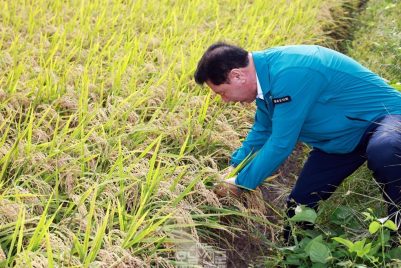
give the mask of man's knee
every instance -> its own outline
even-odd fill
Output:
[[[379,175],[381,178],[383,174],[386,178],[386,174],[393,175],[391,174],[398,171],[401,176],[401,140],[394,137],[390,135],[381,135],[375,138],[369,142],[366,152],[368,167],[370,169],[374,172],[375,175]]]

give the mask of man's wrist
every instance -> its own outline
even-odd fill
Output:
[[[225,180],[225,182],[230,183],[228,184],[236,185],[236,181],[235,183],[236,179],[236,176],[232,177],[231,177]]]

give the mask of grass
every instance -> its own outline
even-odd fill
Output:
[[[338,1],[208,1],[100,1],[56,1],[37,0],[33,1],[0,1],[0,240],[2,265],[20,267],[73,267],[104,266],[139,267],[154,266],[173,267],[179,244],[200,242],[214,246],[234,249],[228,238],[244,231],[250,234],[257,226],[265,228],[261,235],[279,227],[263,217],[264,205],[256,201],[257,194],[247,196],[247,201],[219,200],[211,190],[210,183],[218,179],[220,170],[227,165],[231,151],[239,145],[253,117],[253,108],[236,105],[228,107],[206,89],[196,86],[192,78],[197,61],[206,47],[215,41],[224,40],[243,46],[250,50],[266,48],[275,45],[305,43],[329,43],[323,26],[332,21],[326,11],[344,2]]]
[[[398,1],[380,1],[374,0],[369,2],[364,13],[361,15],[359,29],[355,34],[355,38],[349,45],[353,48],[349,50],[349,55],[356,58],[366,66],[394,84],[400,82],[401,64],[401,24],[397,14],[400,9],[401,5]]]

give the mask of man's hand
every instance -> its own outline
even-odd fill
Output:
[[[233,177],[219,183],[215,186],[214,191],[219,197],[225,197],[230,195],[238,198],[242,194],[242,190],[238,187],[235,184],[235,178],[237,177]]]
[[[221,175],[222,179],[228,178],[230,177],[230,173],[233,172],[234,168],[233,166],[230,166],[223,170],[224,173]]]

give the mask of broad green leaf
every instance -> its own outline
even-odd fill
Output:
[[[379,251],[380,249],[381,251],[381,243],[377,243],[373,245],[373,248],[372,246],[368,254],[371,256],[375,256]]]
[[[396,259],[401,259],[401,247],[396,247],[398,248],[394,248],[389,251],[389,256],[390,254],[391,258]]]
[[[362,212],[362,214],[366,217],[365,220],[373,220],[373,218],[371,214],[367,212]]]
[[[398,229],[395,223],[391,220],[387,220],[384,224],[383,226],[384,226],[391,230],[395,231],[399,230]]]
[[[349,249],[353,249],[354,247],[354,243],[347,239],[346,239],[339,237],[336,237],[332,238],[332,239],[339,243],[344,245]]]
[[[375,221],[373,221],[369,226],[369,232],[372,234],[376,233],[379,229],[380,229],[381,225],[379,222]]]
[[[353,251],[356,252],[359,257],[362,257],[364,255],[365,249],[365,245],[366,239],[362,239],[364,240],[354,242],[354,247]],[[367,249],[367,252],[369,252],[370,248],[370,246],[368,251]]]
[[[351,217],[352,217],[352,210],[348,207],[344,206],[340,206],[335,209],[331,216],[331,220],[342,222],[343,222],[347,219]]]
[[[330,250],[329,249],[326,245],[322,243],[322,238],[323,237],[319,236],[317,237],[311,241],[309,243],[305,248],[305,252],[307,252],[312,262],[327,263],[331,256]]]
[[[362,257],[368,254],[369,254],[369,253],[371,249],[372,243],[370,243],[366,244],[363,248],[363,249],[358,252],[357,253],[358,256]]]
[[[316,262],[318,263],[313,263],[311,267],[312,268],[326,268],[327,266],[327,265],[323,263],[320,263]]]
[[[359,250],[363,249],[363,248],[365,244],[366,239],[365,239],[358,241],[354,242],[355,248],[355,250]]]
[[[304,259],[308,257],[306,256],[308,255],[300,253],[302,254],[291,254],[287,256],[284,262],[286,264],[293,265],[297,267],[301,267],[302,264]]]
[[[305,222],[315,223],[317,216],[316,212],[312,209],[304,206],[300,206],[296,208],[296,213],[291,219],[290,217],[290,221],[295,222],[302,222],[307,221]]]

